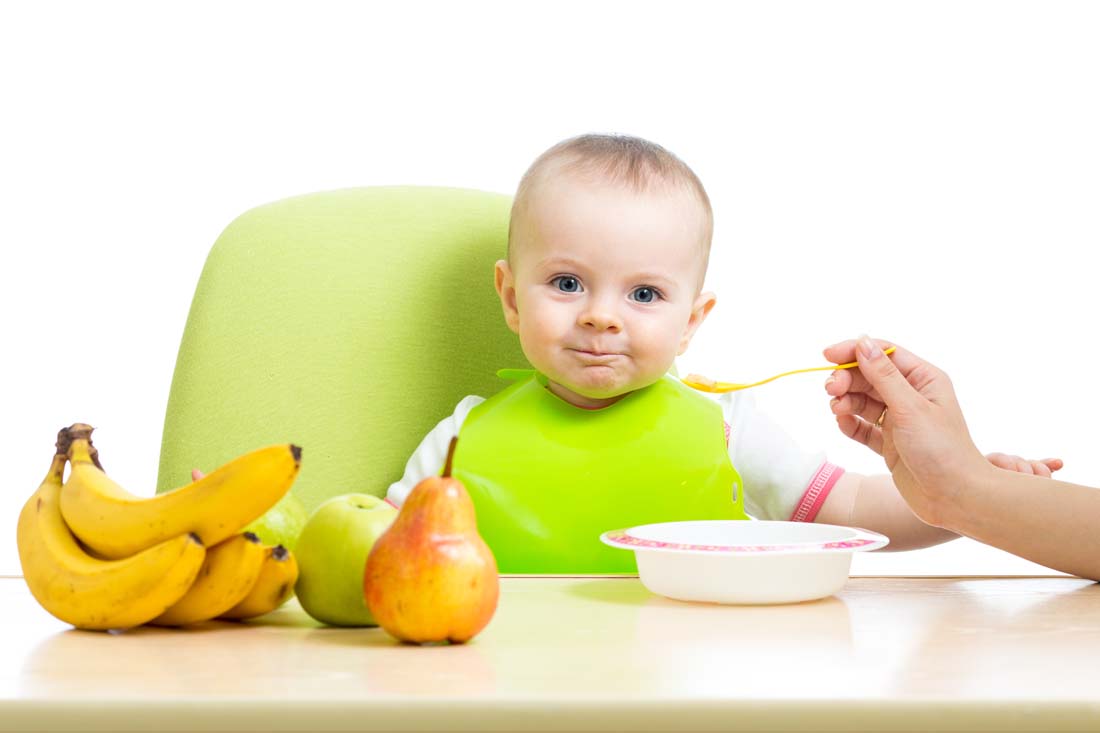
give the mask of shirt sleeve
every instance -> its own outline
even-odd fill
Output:
[[[408,461],[402,478],[389,486],[385,501],[398,508],[403,504],[409,493],[418,483],[429,476],[438,475],[443,467],[451,439],[458,435],[461,426],[471,410],[485,399],[471,394],[460,401],[452,414],[440,421],[423,439]]]
[[[824,453],[804,450],[778,425],[757,407],[751,395],[744,391],[715,395],[722,408],[729,433],[727,446],[731,461],[742,478],[745,494],[744,501],[746,512],[760,520],[813,521],[829,492],[845,470],[828,462]]]

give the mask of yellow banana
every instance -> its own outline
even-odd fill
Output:
[[[287,492],[298,473],[301,449],[296,446],[284,444],[263,448],[238,457],[198,480],[171,491],[147,498],[133,495],[109,478],[99,465],[95,450],[90,441],[91,427],[79,423],[72,427],[72,441],[68,456],[72,471],[61,492],[61,513],[73,533],[93,552],[107,559],[127,557],[176,535],[194,532],[209,549],[239,532],[252,521],[261,516]]]
[[[66,458],[59,439],[59,450],[43,483],[24,505],[18,521],[17,543],[24,578],[33,596],[53,616],[78,628],[102,630],[128,628],[142,624],[159,615],[186,593],[196,577],[206,553],[196,536],[184,533],[122,560],[103,560],[90,556],[77,542],[63,521],[59,507],[59,497]]]
[[[212,619],[232,608],[245,598],[256,583],[264,560],[264,547],[253,533],[247,532],[235,536],[208,549],[205,560],[192,586],[179,600],[160,615],[150,621],[152,625],[173,626],[182,626]]]
[[[223,619],[238,620],[252,618],[266,614],[280,607],[294,594],[294,589],[298,574],[298,564],[293,554],[281,545],[265,546],[265,555],[259,577],[251,590],[244,599],[228,611],[219,616]]]

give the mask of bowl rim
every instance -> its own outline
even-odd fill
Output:
[[[879,549],[889,544],[889,538],[881,534],[861,528],[827,524],[816,524],[820,527],[833,527],[851,532],[853,536],[842,540],[795,542],[787,542],[779,544],[733,545],[713,545],[667,542],[634,536],[631,531],[663,525],[694,524],[701,522],[714,522],[718,523],[741,522],[745,520],[688,520],[684,521],[653,523],[604,532],[600,536],[601,542],[615,548],[639,551],[651,551],[678,554],[731,555],[747,555],[845,553],[870,551]],[[761,520],[753,523],[790,524],[795,522],[781,522],[773,520]]]

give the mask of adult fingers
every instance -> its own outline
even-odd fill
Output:
[[[926,382],[936,379],[946,383],[948,378],[933,366],[911,352],[886,340],[877,339],[869,340],[884,350],[893,346],[895,350],[888,356],[894,365],[919,392]],[[839,396],[848,392],[868,392],[873,398],[883,401],[874,386],[863,373],[861,367],[834,370],[831,375],[832,379],[827,381],[826,391],[833,396]],[[860,340],[856,339],[838,343],[826,348],[823,353],[827,359],[838,364],[858,362],[858,345]]]
[[[857,351],[858,339],[850,339],[828,346],[823,350],[823,354],[826,359],[831,362],[837,364],[851,363],[857,361],[856,352]],[[888,348],[893,345],[889,341],[875,339],[876,343],[883,349]]]
[[[870,423],[876,422],[883,412],[886,405],[864,393],[854,392],[835,399],[830,402],[833,413],[837,415],[855,415]]]
[[[886,404],[898,411],[921,400],[920,395],[890,358],[885,355],[880,345],[863,336],[858,342],[856,352],[860,371]]]
[[[1046,465],[1050,470],[1052,472],[1062,469],[1064,467],[1064,463],[1061,459],[1055,458],[1048,458],[1046,459],[1042,459],[1042,463]]]
[[[866,339],[877,345],[883,350],[891,347],[895,349],[890,355],[890,359],[899,371],[908,378],[912,372],[917,371],[932,374],[943,375],[940,371],[912,352],[889,341],[864,337],[856,339],[840,342],[826,348],[823,352],[826,359],[837,364],[851,363],[858,361],[857,353],[860,340]],[[834,376],[844,371],[848,371],[853,374],[853,379],[857,379],[860,371],[857,367],[847,370],[838,370],[833,372]],[[867,389],[860,389],[857,383],[853,388],[859,391],[870,391]]]
[[[851,370],[835,370],[825,382],[824,387],[828,395],[839,398],[851,390],[852,380]]]
[[[846,393],[855,392],[861,392],[870,394],[877,400],[878,396],[874,389],[858,368],[837,369],[831,374],[833,381],[826,386],[826,391],[834,396],[840,396]]]
[[[836,420],[839,429],[845,436],[868,447],[880,455],[883,455],[883,435],[882,430],[874,427],[871,423],[851,415],[837,415]]]

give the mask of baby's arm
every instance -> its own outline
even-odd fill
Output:
[[[958,537],[956,533],[926,524],[915,516],[895,486],[889,474],[868,476],[847,472],[839,479],[825,500],[814,521],[821,523],[864,528],[886,535],[891,543],[880,551],[900,551],[917,549],[938,544]]]
[[[828,462],[823,452],[805,450],[781,427],[756,407],[754,398],[743,391],[716,395],[714,399],[722,406],[727,432],[727,445],[731,462],[742,478],[744,489],[744,508],[749,515],[757,519],[791,521],[813,521],[833,487],[844,474],[844,468]]]
[[[1019,473],[1050,478],[1053,472],[1061,469],[1064,465],[1062,460],[1057,458],[1050,458],[1039,460],[1033,460],[1025,459],[1019,456],[1000,453],[991,453],[984,456],[990,463],[999,468]]]

